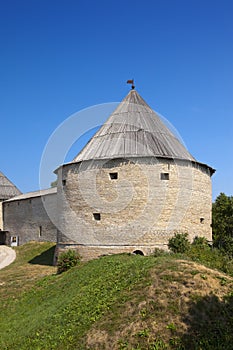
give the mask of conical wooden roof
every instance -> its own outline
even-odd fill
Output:
[[[0,173],[0,201],[9,199],[10,198],[20,195],[21,193],[15,185],[1,172]]]
[[[150,156],[189,160],[196,161],[179,140],[163,122],[160,118],[148,105],[136,90],[131,90],[104,124],[81,151],[73,160],[75,162],[90,160],[134,157],[141,157]]]

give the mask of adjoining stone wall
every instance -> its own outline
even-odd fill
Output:
[[[2,209],[3,211],[2,206],[2,202],[0,199],[0,230],[3,230],[3,220]]]
[[[205,237],[208,241],[212,241],[211,220],[211,175],[208,167],[194,162],[149,157],[147,158],[118,159],[107,161],[97,161],[78,163],[71,163],[60,168],[58,174],[58,206],[59,232],[58,242],[65,244],[76,243],[82,251],[80,255],[97,256],[96,250],[112,252],[125,251],[130,252],[134,249],[144,248],[146,255],[154,247],[164,247],[175,232],[187,232],[191,241],[196,235]]]
[[[32,241],[47,241],[56,242],[57,229],[53,224],[48,216],[43,204],[44,201],[51,210],[54,214],[54,216],[57,215],[57,201],[56,194],[50,194],[42,197],[40,196],[18,200],[13,200],[7,201],[3,203],[4,226],[4,230],[9,232],[9,236],[18,236],[18,244],[21,245],[27,242]]]

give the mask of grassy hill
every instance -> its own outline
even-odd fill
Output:
[[[222,349],[229,350],[233,348],[233,278],[221,272],[206,267],[190,260],[168,255],[153,257],[147,257],[124,254],[104,257],[80,265],[60,275],[56,275],[56,268],[52,266],[54,246],[49,243],[31,243],[17,248],[17,259],[13,264],[0,271],[0,349],[28,349],[45,350],[56,349],[60,350],[109,349],[151,350],[168,349]]]

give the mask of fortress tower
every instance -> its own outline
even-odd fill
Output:
[[[211,222],[211,210],[212,200],[211,177],[214,171],[211,167],[196,160],[154,111],[147,104],[136,90],[132,89],[108,119],[71,163],[62,165],[57,169],[58,179],[58,223],[59,227],[57,251],[69,248],[76,248],[84,259],[90,259],[105,254],[125,252],[135,252],[146,255],[152,253],[155,247],[166,248],[169,238],[173,236],[175,232],[187,232],[191,241],[196,236],[204,236],[208,241],[212,241]]]

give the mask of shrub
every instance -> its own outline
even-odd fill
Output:
[[[155,257],[168,256],[170,253],[167,251],[163,249],[157,248],[155,248],[153,252],[153,256]]]
[[[80,255],[74,250],[69,249],[69,250],[66,251],[60,254],[58,258],[57,267],[57,273],[59,274],[66,271],[75,266],[79,263],[80,259]]]
[[[199,247],[201,246],[204,247],[208,246],[208,242],[206,238],[204,237],[195,236],[194,241],[193,239],[192,245],[196,246],[200,246]]]
[[[188,237],[188,234],[186,233],[176,233],[175,236],[170,239],[169,240],[168,245],[169,249],[175,253],[183,253],[187,252],[190,248],[191,245],[187,237]]]

